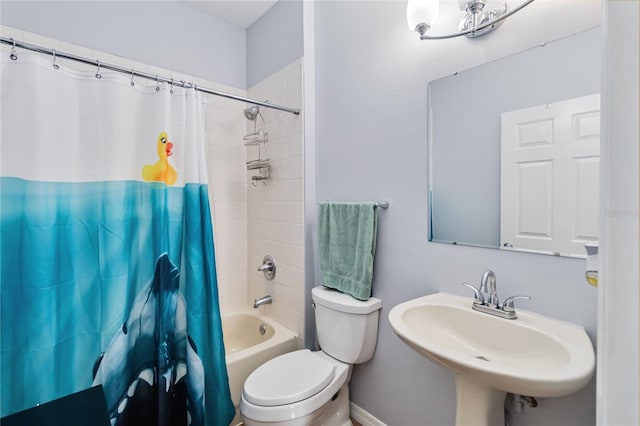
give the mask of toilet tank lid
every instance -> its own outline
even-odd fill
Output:
[[[322,286],[317,286],[312,289],[312,298],[315,303],[341,312],[357,314],[368,314],[380,309],[382,305],[382,300],[375,298],[370,298],[366,301],[362,301],[342,292]]]

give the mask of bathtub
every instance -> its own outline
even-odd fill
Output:
[[[279,355],[299,349],[299,340],[297,334],[289,330],[272,319],[260,315],[252,310],[222,313],[222,325],[226,359],[231,396],[236,409],[236,416],[231,424],[234,425],[240,423],[239,410],[239,403],[244,383],[249,374],[262,364]]]

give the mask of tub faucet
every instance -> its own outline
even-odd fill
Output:
[[[253,308],[257,308],[262,305],[266,304],[270,304],[272,303],[272,299],[271,295],[267,295],[260,298],[254,300]]]

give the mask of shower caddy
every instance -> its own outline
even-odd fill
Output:
[[[247,170],[257,171],[252,177],[251,175],[251,184],[256,187],[259,181],[266,185],[270,178],[270,160],[267,156],[266,144],[268,141],[268,133],[263,129],[257,129],[257,119],[259,115],[264,124],[264,119],[259,111],[259,107],[256,105],[245,110],[245,116],[254,123],[253,132],[244,136],[244,146],[258,146],[258,158],[254,160],[250,160],[246,162]]]

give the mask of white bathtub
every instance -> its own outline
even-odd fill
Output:
[[[238,407],[244,383],[249,374],[262,364],[279,355],[299,349],[299,340],[297,334],[289,330],[270,318],[262,316],[252,310],[247,310],[222,314],[222,324],[227,368],[229,377],[229,382],[232,400],[236,408],[236,417],[231,424],[238,424],[240,420]],[[261,325],[265,333],[261,334]]]

